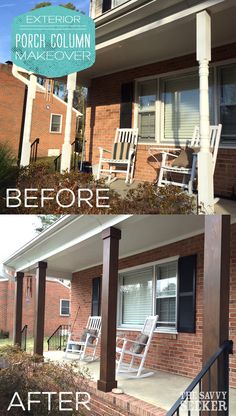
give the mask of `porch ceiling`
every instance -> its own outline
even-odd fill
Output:
[[[150,215],[130,216],[126,215],[114,216],[91,216],[78,217],[70,216],[61,222],[53,229],[43,233],[40,238],[34,240],[4,262],[5,266],[20,271],[31,272],[35,272],[35,266],[38,261],[47,261],[48,265],[48,276],[60,278],[71,278],[73,272],[78,270],[85,269],[98,264],[102,264],[102,241],[101,234],[104,229],[110,226],[114,226],[122,230],[122,237],[120,243],[120,258],[125,257],[160,246],[186,238],[189,236],[201,233],[204,229],[204,216],[154,216]]]
[[[116,36],[110,33],[108,38],[99,35],[105,28],[97,28],[97,50],[96,63],[90,68],[78,74],[79,81],[84,84],[89,84],[91,79],[107,74],[118,72],[129,68],[133,68],[154,62],[157,62],[196,52],[196,11],[188,15],[181,15],[172,21],[162,19],[153,23],[151,27],[145,31],[145,25],[134,31],[130,30],[129,34]],[[220,46],[226,44],[236,42],[235,23],[236,8],[235,1],[230,0],[221,2],[213,6],[214,0],[203,2],[212,15],[212,47]],[[204,6],[199,5],[195,7],[204,9]]]

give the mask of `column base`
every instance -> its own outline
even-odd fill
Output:
[[[30,162],[30,159],[31,145],[28,141],[27,143],[23,143],[21,153],[20,166],[25,167],[25,166],[29,166]]]
[[[64,143],[62,147],[61,165],[61,173],[65,172],[65,171],[69,172],[70,171],[71,157],[71,144],[69,143]]]
[[[98,380],[97,383],[97,389],[104,392],[108,392],[112,391],[113,388],[117,388],[117,382],[116,380],[112,381],[108,381]]]

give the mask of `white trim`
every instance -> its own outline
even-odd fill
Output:
[[[71,303],[70,299],[66,299],[62,298],[61,300],[60,298],[60,316],[64,317],[62,316],[66,317],[70,316],[71,304]],[[62,302],[65,301],[69,302],[69,314],[63,314],[62,311]]]
[[[115,44],[116,43],[121,42],[132,37],[134,37],[141,34],[158,28],[171,23],[175,22],[184,18],[190,15],[195,14],[203,10],[211,7],[220,3],[224,2],[226,0],[209,0],[197,5],[192,7],[188,7],[188,8],[180,12],[175,13],[169,16],[163,18],[158,21],[151,23],[145,25],[137,29],[132,30],[122,35],[120,35],[102,43],[97,44],[96,50],[99,50]]]
[[[62,131],[63,115],[58,113],[51,113],[50,116],[50,120],[49,133],[54,134],[61,134],[62,132]],[[52,131],[52,122],[53,116],[60,116],[60,130],[58,131]]]
[[[142,327],[142,325],[138,326],[132,327],[131,326],[123,327],[117,326],[117,331],[121,331],[121,332],[125,331],[134,332],[140,332],[140,330]],[[175,330],[171,331],[165,330],[161,328],[157,328],[159,329],[155,329],[154,333],[157,334],[164,334],[173,335],[177,335],[179,334],[178,331]]]

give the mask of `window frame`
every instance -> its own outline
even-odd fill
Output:
[[[61,114],[55,113],[51,113],[50,116],[50,121],[49,132],[52,134],[60,134],[62,133],[62,129],[63,115]],[[60,116],[60,130],[58,131],[52,131],[52,124],[53,116]]]
[[[139,145],[151,147],[154,146],[173,146],[174,142],[173,140],[164,140],[163,117],[164,117],[163,104],[161,101],[161,84],[162,80],[176,76],[198,73],[199,67],[197,66],[193,66],[188,68],[184,68],[180,70],[173,71],[137,78],[134,81],[135,88],[134,99],[134,115],[133,120],[134,128],[138,128],[138,113],[139,115],[138,106],[138,85],[140,82],[155,79],[157,80],[156,118],[155,120],[156,124],[155,131],[155,141],[139,140]],[[220,95],[219,72],[221,67],[236,65],[236,57],[231,59],[214,62],[209,65],[209,69],[212,70],[213,82],[213,118],[212,122],[215,124],[219,124],[220,116],[220,104],[219,106]],[[235,142],[229,142],[225,141],[218,146],[223,149],[236,149],[236,139]],[[184,139],[180,140],[180,145],[186,144]]]
[[[155,329],[155,332],[164,333],[174,334],[178,334],[177,328],[178,318],[177,314],[178,310],[178,261],[180,257],[179,255],[170,257],[147,263],[120,270],[118,274],[118,299],[117,306],[118,304],[117,319],[117,328],[120,330],[140,330],[142,327],[142,325],[134,325],[122,324],[122,313],[123,303],[122,296],[120,291],[121,279],[121,275],[127,272],[143,269],[148,267],[152,267],[153,271],[152,272],[152,314],[154,314],[156,310],[156,294],[157,276],[156,269],[158,265],[167,264],[172,262],[176,262],[177,285],[176,290],[176,319],[174,328],[166,327],[162,326]]]
[[[60,316],[62,316],[66,317],[70,316],[70,310],[71,308],[70,299],[66,299],[62,298],[64,299],[60,299]],[[67,301],[69,304],[69,313],[67,314],[63,314],[62,311],[62,305],[63,301]]]

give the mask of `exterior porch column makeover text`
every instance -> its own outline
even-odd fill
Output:
[[[36,277],[36,288],[35,311],[35,325],[34,332],[35,330],[34,345],[34,354],[43,355],[44,331],[45,309],[45,297],[46,279],[46,275],[47,263],[39,261],[37,268]]]
[[[70,171],[71,157],[71,147],[70,140],[71,136],[72,114],[73,104],[74,92],[76,88],[76,86],[77,72],[70,74],[67,77],[67,86],[68,96],[67,105],[66,118],[65,131],[64,142],[62,147],[61,166],[61,174],[65,171]]]
[[[23,283],[24,273],[22,272],[17,272],[16,275],[15,279],[16,283],[15,292],[15,309],[14,326],[13,339],[14,345],[18,345],[21,346],[21,340],[22,320],[22,310],[23,290]]]
[[[106,392],[110,391],[117,386],[116,375],[116,326],[117,304],[118,271],[119,241],[121,237],[121,230],[111,227],[103,231],[102,235],[103,241],[103,267],[102,290],[102,299],[101,303],[102,307],[101,351],[100,364],[100,378],[97,383],[98,390]]]
[[[197,31],[196,35],[197,41],[197,60],[199,63],[199,101],[200,109],[199,107],[200,115],[200,150],[198,154],[198,203],[204,213],[212,214],[214,211],[214,196],[213,173],[213,169],[212,154],[210,148],[210,129],[209,106],[209,62],[211,59],[211,18],[207,11],[203,11],[197,14]]]
[[[204,263],[204,311],[203,334],[203,366],[208,360],[224,342],[228,340],[229,336],[229,294],[230,272],[230,215],[206,216],[205,221]],[[221,356],[216,364],[211,370],[211,392],[221,391],[228,392],[228,383],[229,383],[227,371],[224,367],[223,356]],[[207,392],[209,390],[207,374],[203,382],[203,391]]]

